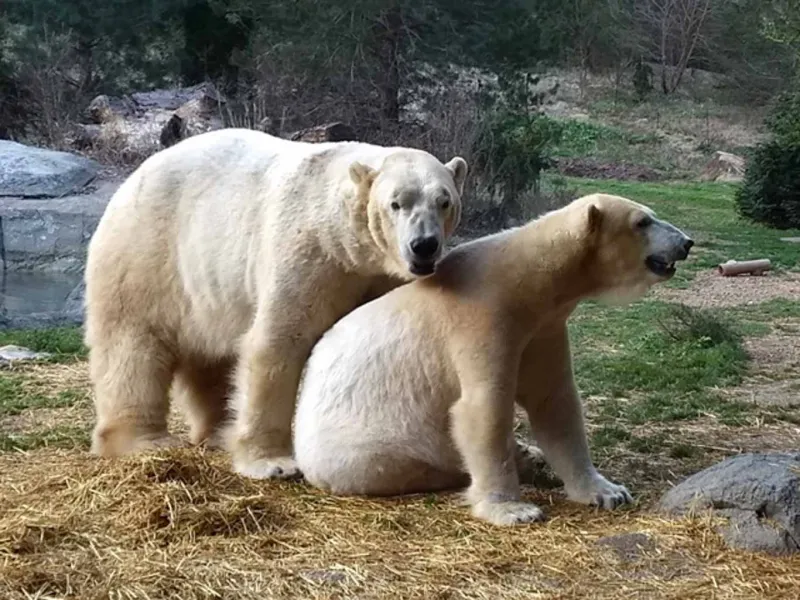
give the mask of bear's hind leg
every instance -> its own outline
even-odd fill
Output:
[[[181,409],[190,428],[190,440],[193,445],[203,444],[213,447],[220,447],[222,443],[222,430],[228,416],[227,404],[232,385],[232,364],[229,360],[214,364],[204,364],[200,362],[184,362],[176,371],[173,383],[173,393],[176,403]]]
[[[118,456],[160,447],[178,445],[177,440],[170,435],[167,429],[167,417],[169,410],[168,392],[174,368],[174,357],[162,342],[150,334],[139,331],[124,332],[116,331],[105,336],[96,335],[89,354],[90,371],[94,389],[94,401],[97,421],[93,432],[91,449],[92,453],[102,456]]]

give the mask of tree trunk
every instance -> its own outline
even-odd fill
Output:
[[[400,105],[399,98],[401,82],[399,59],[403,40],[403,19],[400,7],[394,6],[380,16],[376,24],[377,54],[379,65],[379,87],[382,98],[382,109],[385,117],[395,122],[399,121]]]

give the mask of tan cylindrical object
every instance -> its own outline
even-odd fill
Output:
[[[759,260],[739,261],[730,260],[719,265],[717,269],[719,274],[725,276],[734,276],[745,273],[749,273],[755,275],[760,275],[771,269],[771,263],[769,259],[757,259]]]

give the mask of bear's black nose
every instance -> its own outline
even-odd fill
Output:
[[[416,257],[427,260],[432,258],[436,253],[439,248],[439,241],[434,237],[419,237],[412,240],[410,244],[410,248]]]

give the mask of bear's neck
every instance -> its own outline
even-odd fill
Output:
[[[569,221],[576,216],[568,212],[553,212],[535,221],[509,231],[502,245],[506,247],[498,267],[514,274],[506,291],[509,303],[519,310],[528,313],[532,319],[539,319],[545,314],[555,314],[570,313],[580,301],[599,292],[602,283],[590,267],[593,250],[590,240]]]
[[[336,195],[340,200],[332,211],[320,219],[318,230],[318,240],[328,257],[335,261],[345,271],[357,273],[363,276],[383,276],[387,274],[387,249],[380,246],[370,228],[370,217],[367,203],[349,181],[339,181]]]

